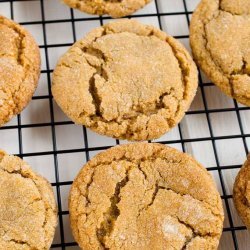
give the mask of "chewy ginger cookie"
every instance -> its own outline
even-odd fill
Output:
[[[28,165],[24,161],[17,157],[8,155],[4,152],[0,151],[0,225],[0,249],[23,250],[45,250],[49,250],[53,239],[57,222],[57,209],[51,185],[42,177],[34,173]]]
[[[240,170],[236,178],[234,185],[233,193],[234,203],[237,210],[243,222],[247,227],[249,230],[250,228],[250,155],[248,155],[248,159],[247,160]]]
[[[153,26],[148,26],[132,20],[121,20],[106,25],[93,30],[84,38],[75,43],[60,59],[53,74],[52,92],[56,101],[62,109],[75,123],[84,125],[101,134],[121,139],[136,140],[147,140],[159,137],[175,126],[182,118],[189,107],[197,88],[197,69],[191,57],[183,46],[176,40]]]
[[[202,166],[189,156],[175,149],[159,144],[137,143],[120,146],[117,146],[97,155],[84,166],[73,183],[69,200],[70,219],[74,237],[82,249],[136,250],[159,249],[217,249],[223,226],[224,218],[221,199],[210,174]]]
[[[102,15],[107,14],[115,18],[121,17],[132,14],[133,13],[140,9],[150,2],[152,0],[63,0],[63,2],[72,8],[75,8],[81,11],[91,14]]]
[[[250,106],[250,0],[239,0],[235,1],[229,0],[202,0],[198,7],[194,13],[192,18],[190,30],[190,40],[193,53],[195,60],[208,77],[226,94],[234,98],[241,103]]]
[[[35,41],[28,31],[18,24],[0,15],[0,127],[9,121],[14,116],[20,113],[27,105],[31,99],[37,86],[40,73],[40,54],[39,49]]]

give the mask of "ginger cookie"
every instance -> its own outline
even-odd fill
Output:
[[[54,235],[57,222],[57,209],[51,185],[42,177],[34,173],[28,165],[24,161],[17,157],[8,155],[4,152],[0,151],[0,225],[0,249],[23,250],[29,250],[33,249],[46,250],[50,248]]]
[[[39,49],[35,41],[28,31],[18,24],[0,15],[0,127],[9,121],[14,116],[20,113],[27,105],[31,99],[37,86],[40,73],[40,54]]]
[[[202,0],[198,7],[194,13],[192,18],[190,30],[190,40],[193,53],[196,62],[210,79],[226,94],[234,98],[239,102],[250,107],[250,0],[239,0],[235,1],[229,0]]]
[[[126,16],[131,14],[142,8],[152,0],[63,0],[64,3],[71,7],[90,14],[102,15],[107,14],[115,18]]]
[[[234,203],[237,210],[244,224],[250,229],[250,155],[248,155],[248,159],[247,160],[240,170],[238,174],[234,184],[233,195]]]
[[[145,249],[217,249],[223,226],[224,217],[221,199],[210,174],[202,166],[189,156],[175,149],[159,144],[136,143],[121,146],[117,146],[99,154],[86,164],[80,172],[74,182],[70,194],[69,203],[70,219],[74,237],[82,249],[108,249],[112,250],[121,249]]]
[[[197,88],[197,69],[191,57],[183,46],[176,40],[165,33],[154,27],[142,24],[133,20],[122,20],[110,23],[102,27],[95,29],[84,38],[76,43],[60,58],[53,75],[52,92],[56,101],[62,109],[75,123],[84,125],[101,134],[121,139],[136,140],[147,140],[159,137],[175,126],[182,118],[189,107]]]

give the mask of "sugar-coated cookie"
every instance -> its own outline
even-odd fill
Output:
[[[250,155],[249,155],[247,160],[240,170],[235,181],[234,186],[233,193],[234,203],[237,210],[242,220],[246,226],[250,229]]]
[[[75,43],[60,59],[55,69],[53,76],[52,92],[56,101],[62,109],[75,123],[84,125],[101,134],[121,139],[136,140],[147,140],[159,137],[178,124],[188,109],[197,89],[198,81],[196,66],[186,49],[176,40],[153,26],[145,25],[133,20],[123,20],[110,23],[102,27],[95,29],[84,38]]]
[[[63,0],[63,2],[71,7],[90,14],[102,15],[107,14],[115,18],[124,16],[129,15],[142,8],[152,0]]]
[[[226,94],[234,98],[241,103],[250,106],[250,0],[202,0],[192,17],[190,29],[190,40],[194,58],[197,63],[209,78]]]
[[[27,105],[31,99],[37,86],[40,73],[40,54],[38,46],[33,38],[27,30],[15,22],[0,15],[0,127],[9,121],[14,116],[20,113]]]
[[[0,249],[4,250],[8,249],[15,250],[32,250],[36,249],[43,250],[49,250],[54,237],[55,229],[57,222],[57,210],[52,188],[49,182],[42,177],[34,173],[28,165],[24,161],[17,157],[8,155],[4,152],[0,150],[0,233]]]
[[[97,155],[83,167],[74,182],[70,193],[69,208],[71,225],[74,237],[82,249],[87,250],[93,249],[128,250],[133,249],[137,250],[142,249],[146,250],[157,249],[186,249],[190,250],[205,249],[217,250],[222,231],[224,215],[220,196],[210,174],[198,163],[191,157],[175,149],[159,144],[136,143],[121,146],[117,146]]]

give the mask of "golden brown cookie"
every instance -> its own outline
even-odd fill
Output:
[[[133,13],[140,9],[150,2],[152,0],[63,0],[63,2],[71,7],[87,13],[92,14],[102,15],[107,14],[115,18],[121,17],[132,14]]]
[[[0,249],[5,250],[32,250],[37,249],[42,250],[46,250],[50,248],[54,235],[57,222],[57,210],[52,188],[48,182],[42,177],[34,173],[26,163],[19,158],[14,156],[10,156],[1,151],[0,152],[0,235]]]
[[[250,231],[250,155],[249,155],[247,160],[240,170],[236,178],[234,185],[233,193],[234,203],[237,210],[241,218],[244,223],[248,228]]]
[[[71,226],[76,240],[82,249],[107,249],[114,250],[131,249],[136,250],[159,249],[217,249],[222,230],[224,218],[221,199],[210,174],[198,163],[191,157],[172,148],[158,144],[136,143],[121,146],[117,146],[99,154],[86,164],[80,172],[74,182],[70,193],[69,204]]]
[[[220,87],[223,92],[234,98],[241,103],[250,106],[250,0],[239,0],[235,1],[229,0],[202,0],[198,7],[194,13],[192,18],[190,30],[190,40],[193,53],[195,59],[198,64],[205,73],[216,85]]]
[[[114,22],[93,30],[83,39],[74,44],[60,59],[54,72],[52,91],[56,101],[62,109],[75,123],[84,125],[99,133],[120,139],[139,140],[158,138],[173,127],[181,120],[194,97],[197,87],[197,69],[186,49],[176,40],[158,29],[132,20],[123,20]]]
[[[14,116],[20,113],[30,101],[37,86],[40,73],[40,53],[35,41],[28,31],[16,23],[0,15],[0,127],[9,121]]]

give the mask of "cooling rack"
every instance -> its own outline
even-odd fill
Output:
[[[58,0],[0,0],[0,14],[13,19],[27,28],[34,36],[39,44],[42,57],[42,68],[39,86],[29,106],[17,117],[0,129],[0,147],[10,153],[18,155],[26,161],[38,172],[44,176],[52,183],[58,206],[59,211],[58,215],[59,221],[52,249],[79,249],[73,238],[70,230],[67,200],[69,190],[74,178],[84,163],[99,152],[117,144],[122,144],[126,142],[97,135],[84,127],[74,125],[60,110],[55,103],[51,94],[51,74],[59,57],[78,39],[82,37],[91,29],[110,21],[110,17],[106,16],[100,17],[88,15],[71,9],[64,5]],[[198,93],[190,109],[180,125],[156,141],[176,148],[192,155],[208,169],[214,178],[222,198],[225,214],[225,223],[220,245],[220,249],[226,250],[237,249],[243,250],[250,249],[250,235],[239,218],[235,210],[232,199],[232,188],[235,177],[245,159],[249,149],[250,141],[250,109],[237,103],[223,94],[200,72]],[[134,18],[144,23],[155,25],[181,41],[190,52],[188,27],[192,13],[199,0],[155,0],[144,8],[128,18]]]

